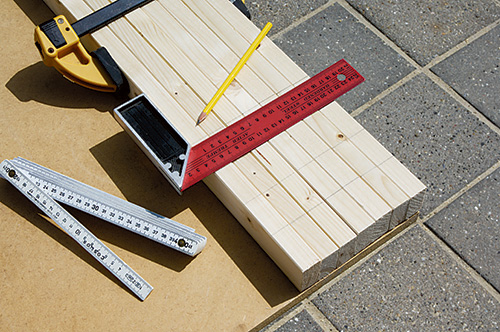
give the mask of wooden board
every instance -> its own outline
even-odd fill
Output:
[[[380,145],[337,104],[333,103],[208,178],[205,182],[215,194],[283,271],[299,290],[303,291],[419,209],[424,186]],[[199,128],[193,125],[198,115],[259,31],[226,0],[203,1],[195,0],[157,0],[94,33],[87,48],[104,45],[127,76],[133,88],[132,96],[144,92],[193,145],[302,82],[307,76],[267,38],[232,84],[207,120]],[[107,4],[108,0],[45,0],[55,13],[65,13],[70,20],[78,19]]]
[[[299,290],[306,289],[417,210],[424,186],[398,163],[335,102],[212,176],[204,181],[289,278]],[[132,94],[145,93],[188,140],[193,145],[233,122],[303,81],[307,76],[267,38],[219,102],[210,117],[199,128],[193,125],[203,105],[207,103],[258,32],[228,1],[157,0],[94,33],[95,45],[104,45],[125,73],[133,87]],[[64,0],[47,2],[55,12],[69,14],[69,20],[78,19],[108,4],[107,0]],[[369,158],[375,148],[380,150],[375,160]],[[337,233],[332,227],[335,222],[342,231]],[[320,178],[312,169],[319,170]]]

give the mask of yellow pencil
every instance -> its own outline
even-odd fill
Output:
[[[231,83],[247,61],[251,55],[260,44],[272,26],[272,25],[269,21],[247,50],[239,61],[221,86],[201,113],[197,121],[196,125],[199,125],[208,115],[212,109],[218,101],[222,96]]]

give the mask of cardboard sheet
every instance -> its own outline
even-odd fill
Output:
[[[78,211],[69,211],[155,288],[151,295],[143,302],[138,299],[68,236],[48,222],[38,209],[6,181],[0,180],[0,329],[11,331],[74,331],[87,330],[110,331],[126,330],[137,331],[224,331],[247,331],[294,299],[299,293],[286,277],[207,188],[200,183],[179,196],[113,118],[111,110],[122,102],[113,96],[85,89],[69,82],[53,69],[44,66],[33,42],[34,27],[54,16],[41,0],[5,0],[0,13],[0,39],[2,43],[0,69],[0,159],[10,159],[20,156],[190,226],[209,239],[207,246],[198,257],[192,258]]]

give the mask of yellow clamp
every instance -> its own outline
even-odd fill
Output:
[[[73,82],[88,88],[104,92],[115,92],[117,88],[107,73],[102,67],[99,62],[90,55],[83,46],[80,39],[64,16],[61,15],[54,18],[60,31],[66,42],[64,46],[56,48],[41,29],[40,27],[36,27],[35,32],[35,42],[42,56],[44,64],[48,66],[53,67],[61,73],[64,77]]]

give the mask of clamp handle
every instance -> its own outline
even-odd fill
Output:
[[[99,57],[92,57],[83,46],[78,36],[66,18],[62,14],[49,21],[48,21],[35,28],[35,44],[39,50],[43,59],[44,64],[48,66],[53,67],[61,73],[64,77],[73,82],[88,88],[104,92],[116,92],[126,80],[123,79],[123,76],[107,51],[105,55],[108,61],[101,62]],[[109,72],[116,72],[117,69],[120,73],[121,81],[114,79]]]

